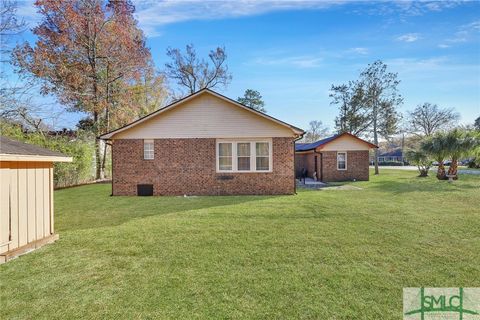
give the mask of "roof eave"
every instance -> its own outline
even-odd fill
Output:
[[[71,157],[57,156],[47,156],[37,155],[15,154],[7,154],[3,153],[1,154],[0,155],[0,161],[11,161],[34,162],[72,162],[73,158]]]

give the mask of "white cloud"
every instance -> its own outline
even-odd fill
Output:
[[[266,57],[256,58],[248,64],[262,65],[267,66],[288,65],[299,68],[315,68],[320,67],[323,60],[324,59],[320,57],[310,56],[289,56],[285,57]]]
[[[311,0],[241,0],[223,1],[201,0],[131,0],[137,9],[135,14],[140,26],[149,37],[161,35],[160,27],[174,23],[192,20],[208,20],[234,18],[256,15],[277,11],[294,10],[318,10],[327,9],[337,6],[351,4],[349,0],[327,0],[323,1]],[[434,11],[439,11],[459,5],[463,1],[411,1],[400,0],[392,2],[357,2],[361,7],[354,10],[362,14],[385,15],[389,14],[400,15],[419,15]],[[23,18],[32,26],[39,21],[40,16],[36,11],[33,0],[18,1],[18,15]],[[476,24],[478,29],[480,24]]]
[[[443,49],[451,47],[450,45],[442,43],[443,44],[439,44],[438,47]]]
[[[162,1],[146,0],[134,0],[133,2],[137,9],[136,15],[140,25],[149,37],[157,34],[157,28],[168,24],[191,20],[208,20],[232,18],[256,15],[274,11],[291,10],[318,9],[326,9],[336,5],[345,3],[345,1],[334,0],[324,1],[302,0],[287,0],[283,1],[279,0],[246,0],[224,1],[216,1],[188,0],[184,1],[166,0]]]
[[[417,33],[408,33],[410,34],[405,34],[400,36],[396,38],[398,41],[407,42],[414,42],[420,39],[420,35]]]
[[[372,3],[367,1],[359,2],[361,4],[365,4],[365,6],[357,8],[353,11],[361,14],[365,14],[385,16],[389,16],[393,15],[397,18],[403,19],[410,16],[419,16],[427,14],[430,12],[437,12],[452,8],[468,1],[464,0],[456,0],[452,1],[444,0],[440,1],[436,0],[431,1],[427,0],[398,0],[394,1],[377,1]]]
[[[137,9],[136,16],[142,29],[151,37],[157,35],[157,29],[168,24],[192,20],[210,20],[243,17],[262,14],[275,11],[294,10],[320,10],[342,5],[348,5],[352,1],[344,0],[244,0],[221,1],[201,0],[132,0]],[[358,2],[362,7],[355,10],[362,14],[366,12],[370,14],[381,15],[390,14],[399,15],[419,15],[434,11],[439,11],[459,5],[462,1],[411,1],[400,0],[392,2],[375,3],[367,2]]]
[[[459,26],[453,36],[447,39],[445,39],[443,43],[438,46],[444,48],[452,46],[454,44],[467,42],[477,37],[480,30],[480,19],[467,24]]]
[[[348,50],[350,52],[362,55],[367,55],[369,52],[368,48],[360,47],[355,47],[357,48],[352,48]]]

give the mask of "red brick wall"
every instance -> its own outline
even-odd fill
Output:
[[[369,151],[347,151],[347,170],[337,170],[337,161],[336,157],[337,152],[333,151],[322,152],[323,170],[323,181],[343,181],[356,179],[357,180],[369,180]]]
[[[311,153],[297,154],[296,155],[295,165],[296,175],[297,179],[302,177],[302,170],[304,167],[307,171],[307,176],[312,178],[314,177],[315,169],[315,156],[317,156],[317,170],[320,171],[320,154],[314,154],[312,151]],[[317,177],[319,180],[320,176],[320,172],[317,172]]]
[[[347,151],[347,170],[337,170],[336,151],[325,151],[321,152],[322,158],[317,153],[317,167],[319,172],[317,172],[317,178],[325,182],[334,181],[343,181],[356,179],[357,180],[369,180],[369,151]],[[302,168],[307,168],[307,175],[312,178],[315,170],[314,158],[315,154],[313,153],[301,154],[296,154],[296,169],[297,177],[300,177],[300,175]],[[323,177],[320,171],[322,167],[321,161],[323,161]]]
[[[143,140],[135,139],[115,140],[112,147],[113,195],[137,195],[137,184],[154,184],[154,195],[208,195],[265,194],[294,194],[294,165],[293,138],[273,138],[272,150],[273,154],[273,172],[267,173],[216,173],[216,150],[215,139],[155,139],[155,160],[143,160]]]

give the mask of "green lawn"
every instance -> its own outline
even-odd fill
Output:
[[[352,183],[363,190],[337,190],[301,191],[295,196],[184,197],[110,197],[110,185],[93,185],[62,190],[55,193],[56,227],[60,241],[0,266],[1,319],[69,319],[78,318],[147,319],[160,318],[183,319],[227,318],[380,319],[402,319],[402,287],[432,286],[443,287],[480,287],[480,176],[462,175],[460,180],[452,184],[432,178],[420,179],[411,171],[384,170],[380,176],[371,176],[371,181]]]

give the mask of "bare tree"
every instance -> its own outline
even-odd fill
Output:
[[[17,1],[7,0],[0,0],[0,47],[2,58],[2,63],[10,51],[8,44],[12,37],[24,31],[26,25],[24,21],[18,19],[16,15],[17,7]]]
[[[415,134],[428,137],[433,135],[436,131],[449,129],[455,126],[456,123],[459,119],[459,114],[455,112],[453,108],[439,108],[437,105],[426,102],[425,104],[419,105],[412,111],[408,113],[408,118],[409,130]]]
[[[9,68],[11,61],[11,52],[12,48],[11,44],[17,35],[24,31],[26,25],[24,21],[17,18],[16,14],[17,8],[17,1],[5,0],[0,0],[0,64],[0,117],[4,119],[25,120],[21,118],[27,117],[28,109],[25,101],[33,84],[20,81],[13,81],[5,75],[5,71]],[[32,118],[29,114],[28,119]]]
[[[305,142],[314,142],[323,138],[324,138],[329,135],[329,129],[323,125],[322,121],[314,120],[309,122],[309,128],[306,133],[303,140]]]
[[[194,46],[191,44],[186,46],[186,52],[182,53],[180,49],[172,48],[167,48],[167,56],[171,58],[171,62],[165,64],[165,73],[169,79],[175,81],[182,88],[187,90],[188,95],[205,88],[212,88],[225,87],[231,82],[232,76],[228,71],[228,67],[226,63],[227,55],[224,47],[218,47],[210,52],[208,56],[208,60],[198,58]],[[184,96],[187,95],[182,91],[179,95]]]

